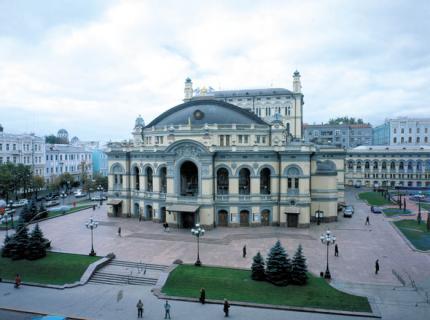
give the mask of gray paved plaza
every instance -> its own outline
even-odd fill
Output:
[[[339,223],[313,225],[308,229],[290,229],[274,227],[244,228],[217,228],[206,233],[201,243],[201,258],[204,264],[249,268],[254,254],[259,250],[265,255],[276,240],[280,239],[291,256],[299,244],[303,246],[310,270],[316,274],[325,269],[326,259],[325,248],[318,238],[328,227],[336,235],[340,256],[335,258],[330,247],[330,269],[334,279],[333,285],[352,293],[367,295],[386,319],[394,319],[413,314],[412,319],[424,319],[430,310],[423,295],[425,290],[430,291],[427,279],[430,279],[430,254],[413,251],[393,228],[385,216],[371,214],[368,205],[356,200],[356,190],[347,190],[347,203],[355,205],[355,215],[351,218],[339,217]],[[101,222],[95,233],[95,250],[99,256],[114,252],[119,259],[169,265],[177,258],[190,263],[195,261],[196,243],[189,231],[173,229],[168,233],[163,231],[162,225],[151,222],[140,222],[135,219],[108,218],[105,205],[95,211],[89,210],[42,222],[41,226],[46,236],[53,241],[53,251],[59,251],[88,254],[90,247],[90,233],[84,225],[90,216]],[[25,309],[28,300],[28,310],[33,308],[30,297],[32,290],[41,298],[52,299],[55,303],[44,305],[47,311],[71,310],[68,314],[104,319],[110,319],[104,314],[126,313],[125,319],[133,319],[137,298],[144,295],[149,305],[146,319],[156,319],[161,317],[161,302],[151,295],[148,288],[89,284],[83,287],[61,291],[28,287],[5,294],[10,291],[8,284],[1,284],[2,296],[0,306],[15,306]],[[232,317],[239,319],[284,319],[287,313],[289,319],[324,319],[329,316],[236,307]],[[175,318],[194,319],[187,313],[198,314],[203,311],[200,305],[181,302],[173,302]],[[411,280],[425,288],[417,292],[409,287],[403,288],[398,278],[402,278],[408,286]],[[222,316],[219,306],[208,306],[203,309],[215,318]],[[380,262],[381,269],[378,275],[374,275],[374,263],[377,258]],[[242,248],[245,243],[248,250],[247,258],[242,258]],[[123,302],[113,303],[122,289]],[[29,298],[22,303],[18,302],[17,295]],[[365,226],[365,218],[370,213],[370,226]],[[119,225],[122,230],[122,237],[116,235]]]

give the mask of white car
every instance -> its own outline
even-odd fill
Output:
[[[354,208],[351,206],[346,206],[343,210],[343,216],[346,217],[352,217],[352,216],[354,213]]]
[[[12,205],[13,208],[16,208],[21,207],[27,205],[28,205],[28,200],[26,199],[22,199],[17,202],[14,202]]]

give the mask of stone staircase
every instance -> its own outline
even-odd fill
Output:
[[[167,270],[168,266],[153,264],[146,264],[142,262],[123,261],[114,259],[108,264],[94,273],[88,282],[98,284],[121,285],[138,285],[153,286],[156,284],[161,273]]]

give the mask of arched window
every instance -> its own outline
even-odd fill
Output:
[[[387,168],[387,163],[384,161],[383,161],[381,166],[382,168],[382,170],[386,170]]]
[[[407,164],[407,170],[408,172],[412,172],[413,170],[413,165],[411,161],[410,160]]]
[[[140,188],[140,180],[139,169],[136,165],[136,167],[134,167],[134,174],[135,186],[135,190],[139,190]]]
[[[146,170],[146,191],[151,192],[153,191],[153,172],[152,168],[148,167]]]
[[[162,193],[166,193],[167,191],[167,171],[166,167],[162,167],[160,171],[160,192]]]
[[[229,175],[228,170],[224,168],[221,168],[217,170],[217,194],[222,195],[228,194],[229,190]]]
[[[370,165],[369,161],[366,161],[365,164],[365,169],[368,169],[366,170],[370,169]]]
[[[422,162],[420,161],[419,160],[416,164],[416,170],[419,172],[423,171],[422,170]]]
[[[375,161],[373,163],[373,169],[376,170],[378,169],[378,163],[379,162]]]
[[[298,168],[294,167],[290,167],[287,171],[287,194],[298,194],[299,192],[299,180],[300,172]]]
[[[271,189],[270,180],[271,173],[269,168],[265,168],[261,170],[260,175],[260,194],[266,194],[266,195],[271,193]]]
[[[182,196],[197,196],[198,192],[198,168],[193,162],[189,161],[185,161],[181,166],[180,171],[180,192]]]
[[[361,162],[359,161],[358,161],[356,166],[357,170],[361,170],[362,166]]]
[[[114,179],[113,188],[114,190],[118,190],[122,189],[123,179],[123,175],[124,171],[122,167],[118,164],[117,164],[112,168],[112,172]]]
[[[239,172],[239,194],[245,195],[249,195],[250,193],[250,173],[249,169],[245,168],[242,168]]]
[[[353,169],[353,161],[348,161],[348,169]]]
[[[390,164],[390,170],[393,170],[394,172],[395,168],[395,163],[393,160]]]
[[[401,162],[399,162],[399,170],[404,170],[404,164],[401,160]]]

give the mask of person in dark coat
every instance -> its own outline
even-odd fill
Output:
[[[166,299],[164,307],[165,311],[165,315],[164,319],[171,319],[170,315],[170,311],[171,307],[167,300]]]
[[[339,255],[338,246],[336,242],[335,246],[335,250],[334,254],[337,258]]]
[[[205,295],[206,297],[205,293],[205,289],[203,288],[201,288],[200,292],[200,296],[199,301],[203,304],[205,304]]]
[[[379,259],[377,259],[375,263],[375,274],[378,274],[380,268],[379,263]]]
[[[370,225],[370,220],[368,215],[366,218],[365,226],[366,225]]]
[[[118,227],[118,236],[121,237],[121,227]]]
[[[142,301],[141,300],[140,298],[136,306],[138,310],[138,318],[143,318],[143,312],[144,306]]]
[[[243,248],[243,258],[245,258],[247,253],[246,249],[246,245],[244,245]]]
[[[227,300],[228,299],[224,299],[223,312],[224,310],[225,316],[226,317],[230,316],[229,315],[229,310],[230,306]]]

